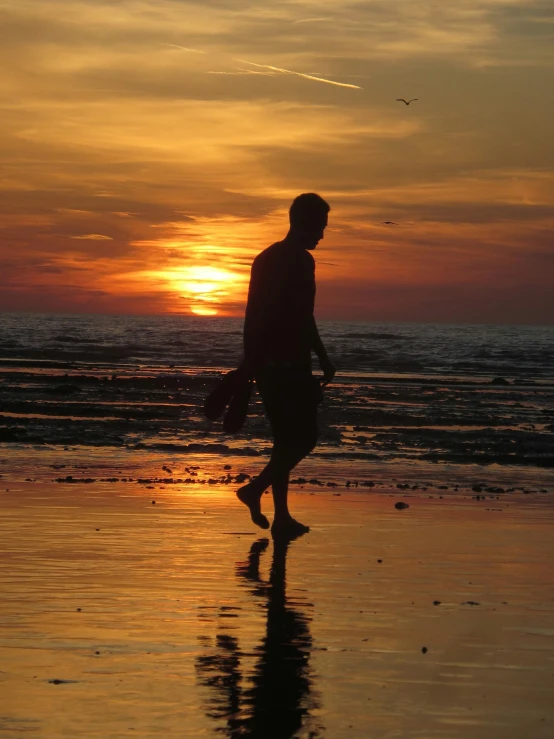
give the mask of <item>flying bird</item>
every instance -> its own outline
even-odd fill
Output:
[[[389,221],[385,221],[381,223],[387,225],[399,225],[395,222]]]
[[[411,99],[407,101],[405,99],[401,98],[400,99],[396,99],[396,101],[400,102],[404,102],[408,106],[411,102],[419,100],[417,98]]]

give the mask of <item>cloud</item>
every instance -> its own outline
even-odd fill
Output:
[[[71,236],[70,238],[80,240],[89,240],[96,241],[109,240],[113,240],[112,237],[106,235],[91,233],[93,234],[88,234]]]
[[[333,20],[333,18],[328,16],[329,17],[314,17],[298,19],[291,22],[295,25],[309,23],[327,22]]]
[[[106,309],[183,310],[173,288],[154,279],[155,270],[215,264],[239,274],[242,287],[253,255],[286,232],[288,204],[299,191],[320,191],[333,207],[328,234],[318,252],[323,305],[343,315],[337,295],[348,296],[348,286],[365,274],[370,285],[431,284],[435,278],[511,285],[518,276],[530,286],[541,282],[549,262],[548,232],[552,229],[554,142],[551,132],[552,104],[546,93],[554,62],[550,3],[543,0],[461,0],[457,3],[416,4],[409,0],[344,0],[290,0],[286,3],[260,4],[245,0],[128,0],[117,2],[74,0],[24,0],[0,6],[4,43],[0,49],[3,135],[1,142],[0,262],[36,297],[41,291],[52,302],[55,275],[68,307],[80,291],[97,290]],[[410,316],[415,292],[406,292],[397,309]],[[227,310],[241,313],[241,291],[227,297]],[[393,101],[407,95],[421,99],[407,110]],[[401,222],[394,233],[377,225],[385,219]],[[155,299],[144,301],[145,285],[156,287]],[[436,266],[433,279],[423,271],[422,261]]]
[[[456,284],[433,282],[408,285],[391,280],[385,285],[369,279],[318,285],[318,319],[362,320],[382,322],[407,320],[405,306],[410,305],[409,321],[418,322],[497,324],[531,324],[548,325],[554,323],[554,306],[548,286],[543,283],[519,283],[505,284],[492,282],[486,286],[469,282]]]

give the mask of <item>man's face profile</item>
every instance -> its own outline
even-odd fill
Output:
[[[311,251],[315,249],[320,241],[324,238],[324,232],[328,221],[327,216],[323,219],[318,219],[305,225],[302,230],[303,232],[304,248]]]

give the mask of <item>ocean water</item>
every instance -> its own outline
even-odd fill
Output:
[[[390,486],[468,490],[472,488],[554,490],[554,327],[526,327],[319,322],[320,333],[338,370],[336,381],[326,391],[321,411],[321,440],[313,455],[298,469],[299,484],[359,487]],[[208,422],[201,413],[202,402],[222,372],[237,365],[241,358],[242,320],[180,317],[141,317],[0,313],[0,448],[3,476],[29,473],[29,469],[88,471],[89,475],[112,474],[124,467],[128,476],[170,480],[161,467],[200,470],[189,478],[199,482],[203,475],[230,485],[231,475],[221,473],[224,466],[255,473],[263,459],[272,444],[260,400],[253,396],[248,423],[239,435],[225,435],[219,422]]]
[[[240,359],[242,343],[242,320],[192,317],[154,317],[0,313],[0,356],[5,366],[8,360],[40,360],[51,363],[57,362],[127,368],[176,366],[191,369],[214,367],[233,368]],[[345,372],[442,374],[470,379],[501,376],[521,380],[554,379],[554,327],[510,326],[483,326],[401,323],[356,323],[319,321],[321,334],[338,368]]]

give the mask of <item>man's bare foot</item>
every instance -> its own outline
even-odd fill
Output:
[[[261,496],[263,492],[259,493],[256,489],[252,489],[252,482],[239,489],[236,493],[238,499],[248,507],[253,523],[263,529],[268,529],[270,525],[268,519],[261,513]]]
[[[291,540],[299,537],[309,532],[311,528],[292,518],[285,519],[281,521],[274,521],[271,527],[271,533],[274,539],[282,539]]]
[[[250,495],[256,494],[260,496],[265,492],[268,486],[261,474],[251,480],[240,488],[239,488],[238,492],[243,493]]]

